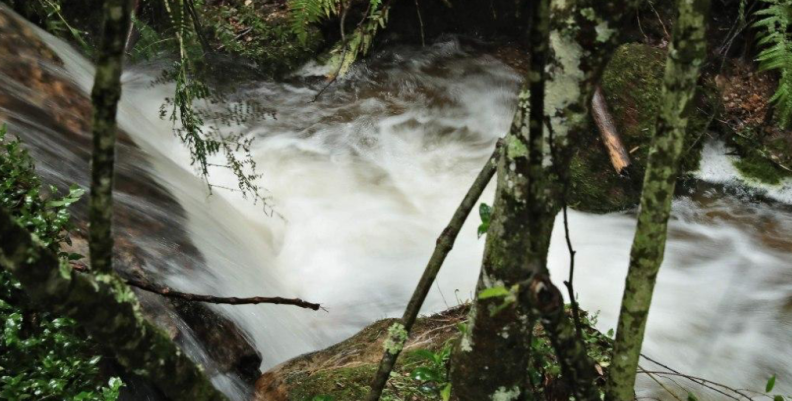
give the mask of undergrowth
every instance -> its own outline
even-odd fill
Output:
[[[107,378],[101,371],[99,350],[95,342],[81,330],[73,320],[37,310],[23,292],[19,283],[6,270],[0,270],[0,321],[3,325],[0,340],[0,399],[13,400],[43,400],[47,399],[85,401],[113,401],[118,398],[122,381],[117,378]],[[67,194],[59,195],[55,187],[44,188],[36,174],[32,159],[19,141],[6,139],[6,127],[0,128],[0,173],[0,207],[10,212],[17,222],[31,232],[43,246],[56,253],[64,263],[71,259],[80,259],[81,255],[60,252],[60,243],[69,242],[68,232],[74,228],[71,222],[68,207],[79,200],[84,190],[73,186]]]

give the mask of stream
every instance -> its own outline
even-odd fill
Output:
[[[449,36],[426,48],[391,46],[357,66],[313,101],[325,84],[319,66],[307,65],[287,82],[252,82],[228,98],[229,106],[252,98],[274,112],[274,116],[249,120],[232,129],[254,139],[252,151],[269,198],[267,207],[218,188],[210,197],[206,185],[194,173],[187,150],[173,134],[170,121],[159,119],[159,108],[174,86],[153,83],[159,72],[153,65],[132,66],[125,72],[119,123],[145,154],[156,180],[171,191],[183,208],[186,233],[204,257],[193,262],[204,267],[187,273],[168,267],[177,262],[166,252],[146,261],[146,268],[159,271],[165,284],[182,291],[223,296],[295,296],[324,305],[328,312],[273,305],[211,306],[247,330],[263,357],[262,370],[295,356],[339,342],[378,318],[400,316],[443,228],[499,138],[509,129],[521,76],[502,62]],[[792,257],[792,183],[772,188],[741,182],[721,142],[707,142],[697,178],[674,203],[665,260],[658,280],[643,353],[680,371],[733,386],[761,391],[772,373],[779,376],[776,392],[792,393]],[[599,314],[597,327],[605,332],[615,327],[635,224],[634,211],[599,215],[570,211],[571,238],[577,251],[575,284],[582,308]],[[424,313],[440,311],[470,299],[479,272],[484,240],[477,238],[478,215],[469,217],[424,306]],[[93,66],[67,45],[47,35],[45,39],[66,63],[63,73],[87,93],[92,85]],[[558,285],[568,274],[569,258],[560,219],[552,238],[549,266]],[[47,174],[69,181],[68,159],[41,163]],[[214,382],[234,399],[244,399],[244,392],[233,378],[217,376]],[[667,397],[646,375],[639,375],[639,397]],[[213,168],[210,174],[211,183],[235,188],[235,178],[227,169]],[[143,210],[162,211],[154,198],[122,199]],[[720,395],[701,390],[699,399],[724,399]],[[481,200],[491,204],[495,186],[491,184]],[[644,359],[640,364],[649,371],[657,367]],[[26,143],[33,148],[52,144],[34,141]],[[200,360],[201,349],[188,352]],[[121,164],[119,170],[137,168]]]

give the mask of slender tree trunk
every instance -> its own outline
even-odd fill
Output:
[[[44,248],[23,228],[16,223],[7,211],[0,209],[0,266],[13,274],[33,301],[51,312],[74,319],[94,338],[98,341],[108,355],[115,355],[116,359],[127,371],[150,379],[169,399],[189,401],[214,400],[225,400],[224,396],[215,389],[204,375],[203,371],[184,355],[166,335],[139,315],[140,308],[133,292],[113,273],[81,274],[71,270],[67,262],[61,261],[50,251]]]
[[[621,21],[635,7],[635,1],[618,4],[593,0],[553,1],[549,11],[546,2],[531,1],[531,67],[528,76],[529,91],[520,93],[518,107],[498,167],[498,185],[475,302],[471,310],[470,322],[452,358],[452,392],[461,400],[517,399],[530,398],[526,393],[527,375],[531,331],[536,320],[540,318],[559,357],[564,376],[578,400],[598,399],[599,395],[593,385],[594,366],[576,335],[574,327],[563,312],[563,299],[547,275],[547,253],[556,213],[562,206],[568,167],[573,151],[574,136],[587,130],[589,106],[595,85],[618,42],[617,30]]]
[[[663,259],[667,233],[667,225],[681,157],[690,108],[693,107],[693,100],[700,67],[706,55],[705,27],[711,0],[678,0],[677,5],[679,12],[667,58],[663,92],[663,104],[657,121],[642,192],[636,232],[631,251],[630,264],[625,287],[610,371],[606,392],[606,400],[627,401],[634,399],[634,384],[643,338],[657,274]]]
[[[92,92],[93,114],[93,137],[92,172],[89,213],[89,246],[91,266],[96,272],[112,272],[113,241],[112,232],[112,195],[115,151],[117,106],[121,95],[120,79],[123,63],[123,54],[131,20],[132,0],[105,0],[103,11],[103,34],[97,54],[96,74]]]

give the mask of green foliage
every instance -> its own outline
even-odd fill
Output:
[[[491,217],[492,208],[485,203],[481,203],[479,209],[479,214],[481,219],[481,223],[477,230],[477,234],[480,239],[484,234],[486,234],[489,228]]]
[[[757,44],[762,48],[757,57],[759,64],[760,71],[775,70],[779,71],[780,76],[778,86],[771,100],[775,105],[776,119],[781,127],[789,127],[792,122],[792,39],[789,32],[789,28],[792,21],[792,0],[760,0],[768,6],[753,13],[759,18],[752,26],[759,29]]]
[[[164,70],[161,81],[175,81],[174,97],[166,99],[160,110],[160,117],[169,119],[174,124],[174,132],[190,151],[192,165],[196,167],[200,175],[206,182],[210,191],[214,188],[222,188],[239,192],[246,198],[250,195],[255,202],[261,200],[266,205],[266,201],[255,181],[261,176],[256,173],[256,166],[249,149],[253,139],[245,138],[243,134],[225,135],[218,129],[204,129],[204,120],[195,103],[202,101],[213,100],[213,93],[203,81],[197,78],[200,74],[196,60],[200,60],[206,48],[200,35],[194,28],[200,24],[190,18],[195,18],[187,9],[190,5],[183,0],[163,0],[168,14],[173,36],[177,45],[179,56],[170,69]],[[237,189],[213,185],[209,178],[209,166],[228,168],[233,172],[238,181]],[[209,159],[221,153],[225,160],[225,164],[212,164]],[[238,151],[242,153],[241,158],[237,155]]]
[[[413,350],[412,355],[418,359],[429,363],[428,365],[420,366],[413,369],[410,373],[410,377],[416,381],[421,382],[420,390],[437,394],[442,401],[448,401],[451,393],[451,386],[449,373],[452,348],[452,341],[446,341],[443,347],[437,352],[425,349]],[[433,386],[426,386],[429,382]]]
[[[369,0],[366,4],[366,9],[362,18],[356,25],[354,30],[349,34],[343,30],[347,27],[341,26],[341,40],[330,52],[330,57],[327,63],[333,70],[331,78],[345,75],[354,62],[362,55],[366,55],[370,49],[374,38],[378,31],[387,25],[389,8],[379,0]],[[352,7],[352,1],[342,2],[338,0],[288,0],[291,19],[291,30],[302,40],[308,36],[310,26],[330,17],[347,14],[345,8]]]
[[[38,21],[47,32],[67,40],[73,40],[87,54],[92,54],[92,47],[88,44],[86,40],[88,33],[82,30],[76,28],[68,22],[62,11],[62,4],[61,0],[12,0],[9,4],[18,11],[22,11],[28,18],[37,17]]]
[[[75,185],[71,187],[69,193],[61,197],[57,197],[57,189],[53,187],[48,188],[47,198],[42,198],[42,185],[35,172],[32,159],[19,140],[6,140],[7,131],[4,125],[0,129],[0,144],[3,150],[0,154],[0,170],[3,174],[0,178],[0,207],[13,212],[18,222],[36,236],[43,245],[52,251],[66,258],[74,258],[78,256],[60,253],[60,242],[71,243],[67,232],[74,228],[70,221],[70,216],[67,209],[70,205],[78,201],[85,191]]]
[[[99,368],[100,357],[94,342],[82,332],[73,320],[35,311],[16,280],[7,271],[0,271],[0,321],[3,325],[0,340],[0,399],[19,400],[49,399],[91,401],[111,401],[117,399],[122,383],[116,377],[105,383]],[[63,262],[82,256],[60,252],[60,243],[69,241],[68,231],[73,229],[67,208],[78,200],[82,193],[81,189],[73,186],[68,195],[58,196],[56,188],[49,188],[46,194],[42,194],[42,185],[35,172],[32,160],[18,140],[7,140],[5,125],[0,130],[0,143],[3,147],[0,153],[0,207],[8,211],[49,249],[59,254]]]

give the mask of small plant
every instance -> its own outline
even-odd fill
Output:
[[[451,393],[451,385],[449,375],[449,362],[452,350],[451,341],[447,341],[439,351],[435,352],[425,349],[421,349],[413,351],[413,355],[429,363],[415,368],[409,373],[411,378],[422,383],[421,390],[429,392],[435,392],[440,396],[443,401],[449,401]],[[426,385],[431,383],[431,386]]]
[[[490,206],[485,203],[481,203],[479,209],[479,214],[481,219],[481,223],[478,228],[477,232],[479,238],[486,234],[489,228],[491,217],[491,213],[492,211]]]

